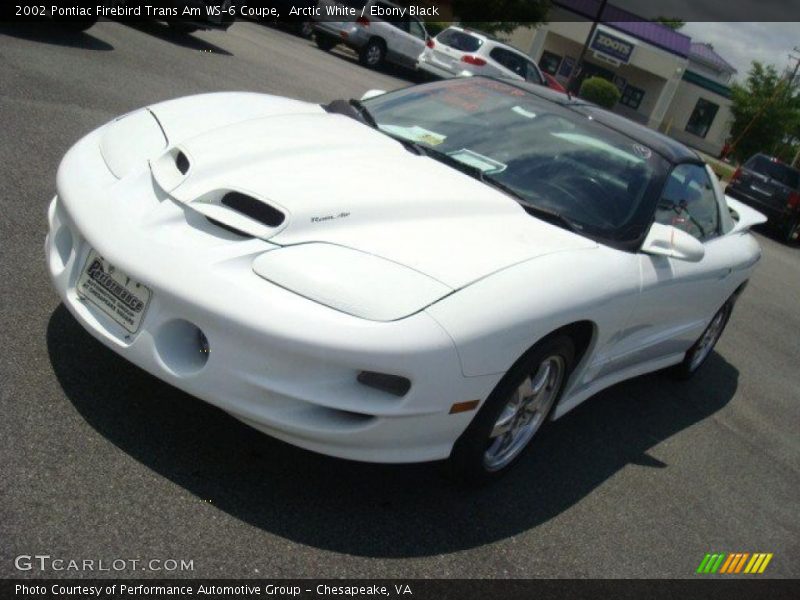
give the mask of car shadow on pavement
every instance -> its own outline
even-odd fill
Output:
[[[26,40],[68,47],[99,51],[113,51],[114,46],[93,36],[90,32],[71,31],[48,20],[16,24],[0,23],[0,35],[6,35]]]
[[[143,21],[126,22],[125,24],[144,33],[185,48],[205,52],[227,56],[234,56],[231,52],[221,47],[194,36],[192,33],[177,31],[171,28],[165,23],[158,21]]]
[[[753,227],[752,231],[777,243],[788,248],[800,248],[800,241],[787,242],[784,229],[771,223],[763,223]]]
[[[444,477],[439,464],[385,466],[339,460],[304,451],[261,434],[212,407],[165,384],[117,356],[89,335],[61,304],[53,313],[47,327],[48,352],[54,372],[68,399],[91,427],[134,459],[222,511],[262,530],[302,544],[351,555],[390,558],[428,556],[473,548],[517,535],[548,521],[580,501],[617,472],[631,464],[655,468],[670,468],[647,452],[652,447],[722,409],[732,399],[738,384],[738,370],[714,352],[692,382],[667,382],[660,373],[641,377],[610,388],[544,429],[518,466],[490,488],[461,490]]]

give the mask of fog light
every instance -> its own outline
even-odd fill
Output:
[[[210,348],[208,340],[206,336],[202,331],[198,329],[197,333],[199,349],[200,349],[200,353],[205,355],[209,354]]]
[[[404,396],[409,390],[411,386],[411,382],[406,378],[399,376],[374,372],[363,371],[358,374],[357,379],[360,384],[400,397]]]
[[[200,372],[208,361],[210,348],[208,340],[199,327],[190,322],[183,319],[174,319],[164,323],[159,327],[155,336],[156,351],[164,366],[178,376],[188,376]]]

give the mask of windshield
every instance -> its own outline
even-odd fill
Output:
[[[367,100],[364,104],[382,132],[432,150],[431,157],[446,156],[449,162],[457,161],[488,182],[495,182],[515,195],[524,203],[550,212],[570,221],[581,233],[606,240],[623,242],[638,239],[652,218],[659,185],[668,169],[666,161],[648,148],[578,113],[504,82],[480,77],[453,80],[409,88]]]
[[[755,172],[766,176],[773,180],[791,188],[796,189],[800,188],[800,171],[794,169],[785,165],[772,160],[762,155],[756,155],[749,160],[745,165],[746,168]]]
[[[448,29],[437,35],[436,40],[440,43],[464,52],[473,52],[479,49],[483,42],[481,39],[464,32],[454,29]]]

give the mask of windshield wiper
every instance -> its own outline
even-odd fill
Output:
[[[362,119],[370,126],[377,129],[377,123],[373,116],[360,100],[354,99],[350,99],[349,102],[350,105],[357,110]]]
[[[582,233],[582,227],[573,221],[557,212],[523,201],[519,202],[525,211],[538,218],[562,227],[576,233]]]
[[[515,200],[531,215],[576,233],[581,233],[582,229],[579,225],[557,212],[533,204],[513,188],[488,175],[479,168],[465,163],[444,152],[437,150],[404,137],[394,135],[384,132],[385,134],[401,143],[407,148],[417,154],[427,156],[454,168],[477,179],[483,183],[501,191]]]

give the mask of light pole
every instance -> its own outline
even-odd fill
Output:
[[[591,27],[579,57],[572,69],[566,86],[567,90],[577,95],[578,90],[574,89],[576,78],[582,69],[583,63],[590,44],[592,39],[595,34],[598,24],[601,22],[603,13],[607,4],[607,0],[602,0],[597,14],[594,19]]]

